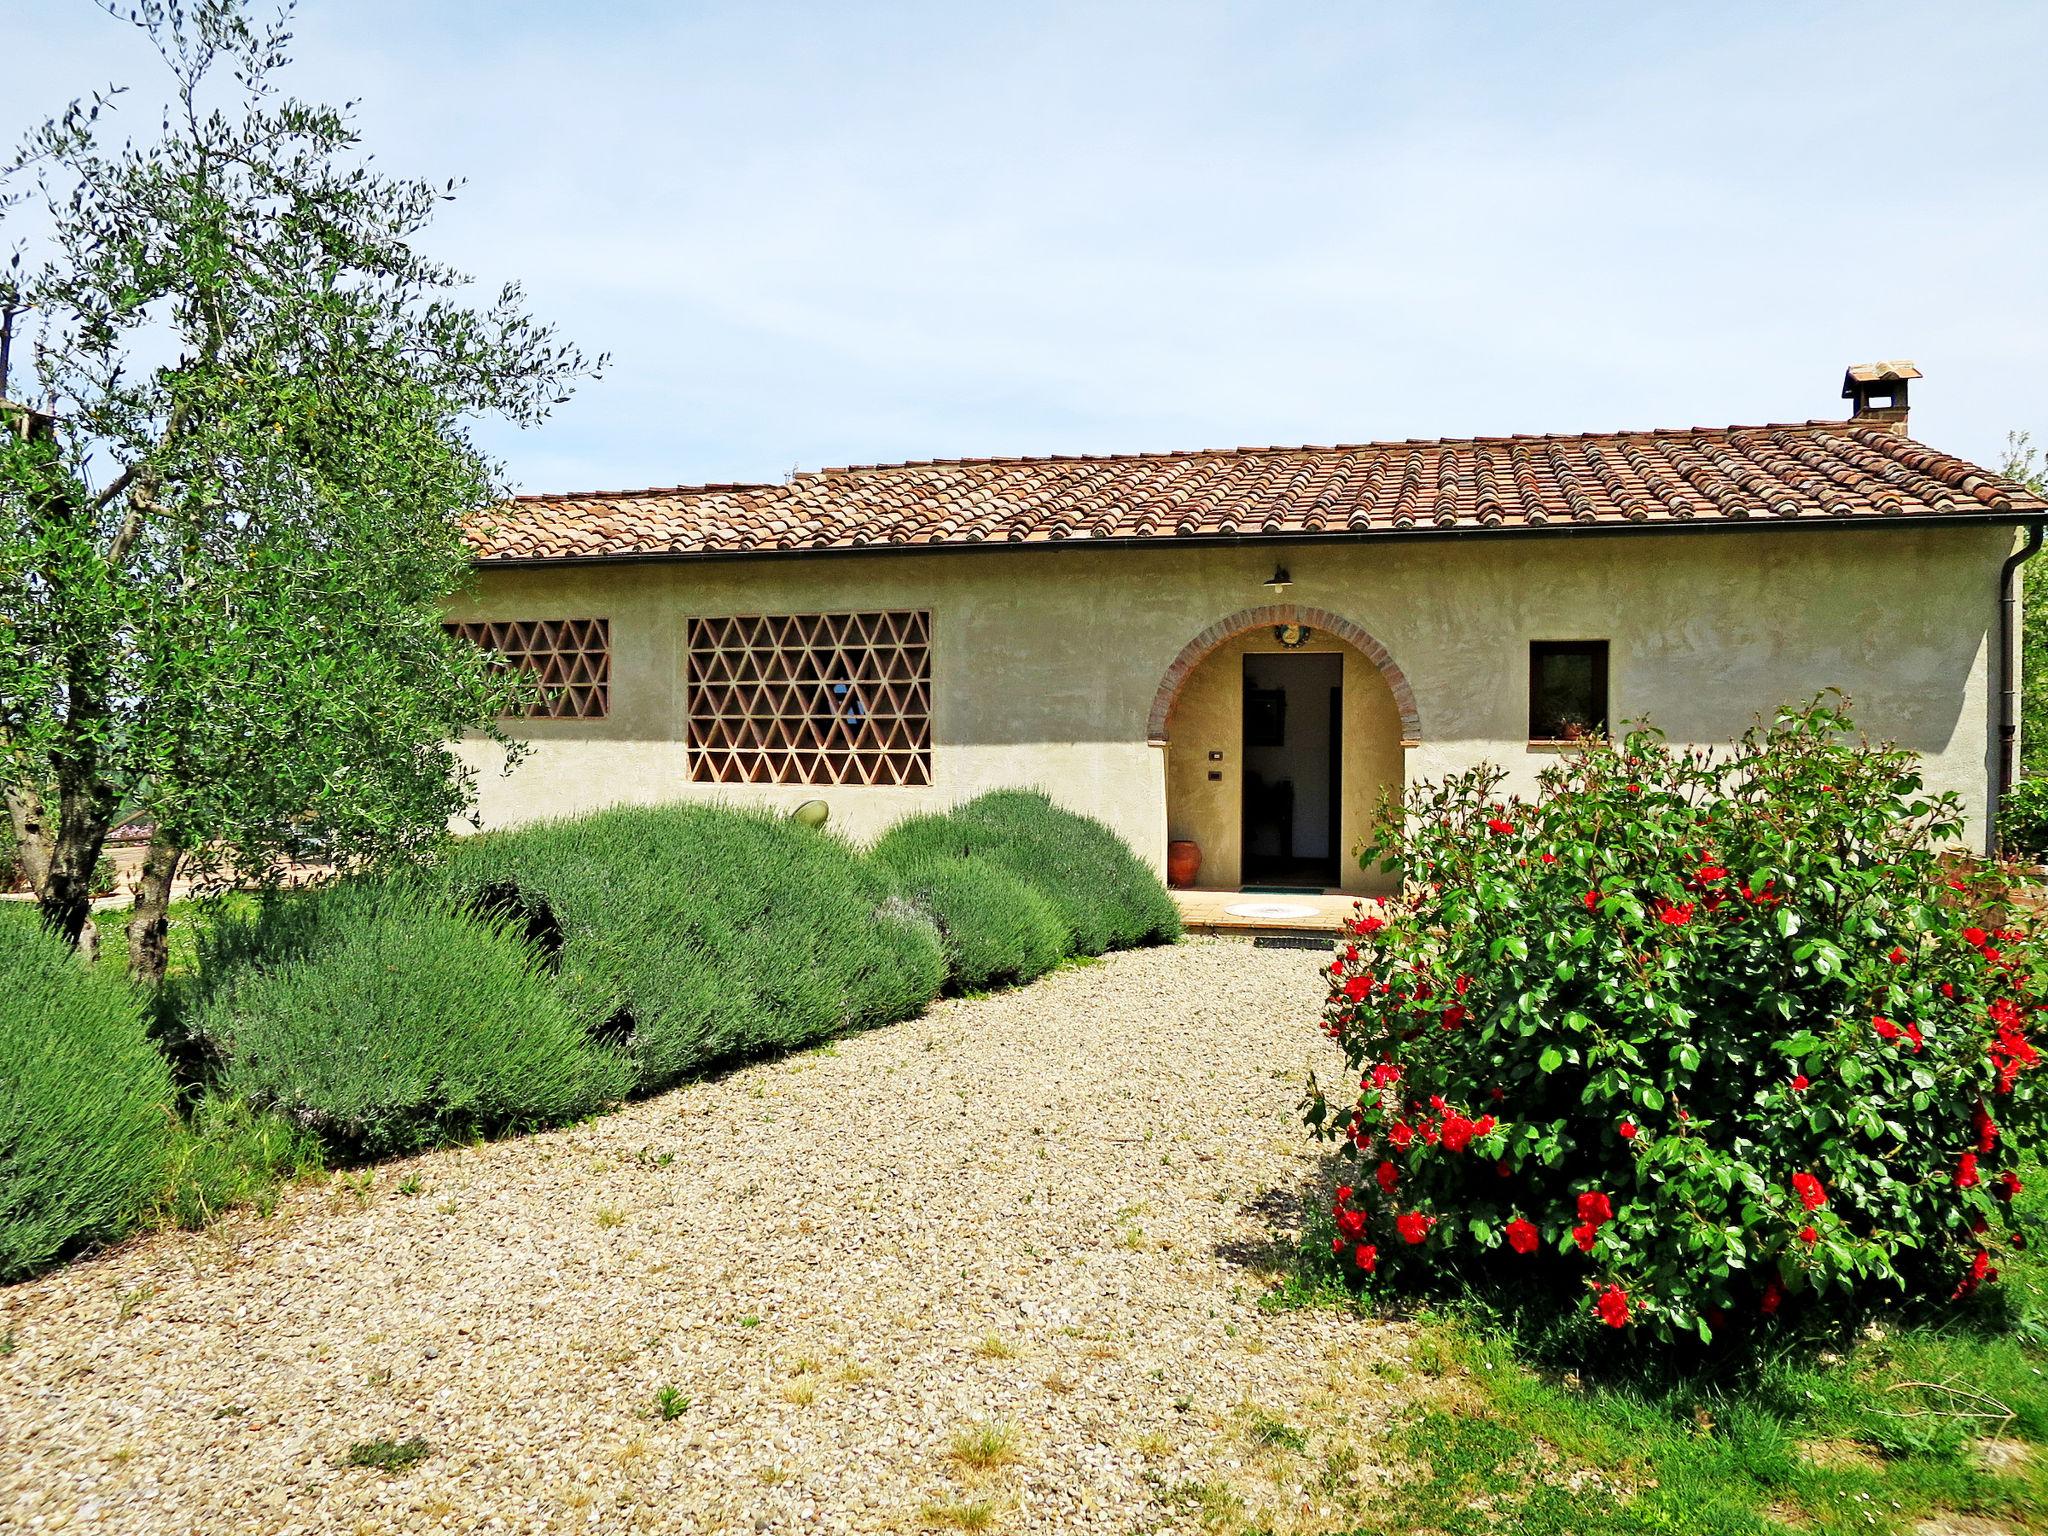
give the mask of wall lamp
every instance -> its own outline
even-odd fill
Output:
[[[1265,589],[1276,596],[1285,594],[1291,586],[1291,576],[1285,567],[1276,564],[1273,574],[1263,584]]]

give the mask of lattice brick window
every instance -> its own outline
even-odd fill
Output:
[[[921,786],[930,784],[930,618],[927,612],[898,611],[811,615],[693,618],[688,629],[688,700],[691,777],[695,782]]]
[[[447,624],[448,630],[497,655],[502,664],[526,672],[540,688],[541,697],[523,712],[526,718],[598,719],[607,715],[609,695],[609,626],[606,618],[520,621],[472,621]]]

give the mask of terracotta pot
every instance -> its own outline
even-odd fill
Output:
[[[1175,888],[1187,888],[1193,885],[1202,863],[1201,849],[1196,842],[1187,840],[1169,841],[1167,865],[1168,883]]]

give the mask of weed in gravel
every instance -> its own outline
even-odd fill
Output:
[[[142,1305],[157,1295],[157,1287],[152,1284],[143,1284],[121,1294],[117,1309],[117,1322],[125,1324],[137,1315]]]
[[[13,1354],[17,1347],[16,1331],[9,1327],[4,1333],[0,1333],[0,1358]]]
[[[778,1486],[788,1481],[791,1474],[784,1468],[771,1464],[759,1467],[756,1472],[757,1481],[763,1486],[768,1487]]]
[[[858,1361],[849,1361],[839,1367],[836,1373],[837,1379],[844,1383],[857,1384],[873,1379],[877,1373]]]
[[[1204,1483],[1184,1482],[1163,1489],[1157,1496],[1161,1503],[1172,1509],[1194,1512],[1202,1529],[1213,1530],[1241,1527],[1245,1511],[1243,1501],[1235,1491],[1219,1480]]]
[[[1018,1350],[998,1335],[991,1332],[974,1346],[973,1353],[979,1358],[991,1360],[1008,1360],[1017,1358]]]
[[[410,1173],[397,1186],[397,1193],[403,1196],[412,1197],[422,1194],[426,1188],[422,1179],[417,1173]]]
[[[609,1206],[596,1207],[595,1216],[596,1224],[601,1228],[608,1229],[615,1228],[623,1224],[626,1218],[625,1213],[618,1208]]]
[[[761,1326],[762,1320],[758,1315],[749,1314],[741,1316],[738,1320],[739,1326],[745,1329],[753,1329]]]
[[[1070,1378],[1057,1374],[1045,1378],[1042,1384],[1048,1390],[1057,1395],[1066,1395],[1076,1390],[1077,1384]]]
[[[984,1501],[971,1502],[950,1500],[927,1502],[920,1511],[921,1519],[927,1526],[969,1532],[987,1531],[993,1528],[997,1514],[994,1504]]]
[[[404,1471],[425,1459],[430,1452],[426,1440],[416,1437],[401,1441],[385,1439],[356,1443],[347,1451],[346,1464],[352,1467],[373,1468],[387,1472]]]
[[[817,1393],[814,1379],[807,1377],[800,1377],[783,1387],[781,1395],[784,1400],[796,1406],[807,1407],[815,1402]]]
[[[654,1414],[664,1422],[671,1422],[678,1418],[690,1407],[692,1399],[673,1385],[665,1385],[658,1390],[654,1402]]]
[[[374,1189],[376,1174],[374,1169],[365,1169],[355,1175],[337,1171],[334,1181],[344,1193],[353,1197],[360,1203],[366,1203]]]
[[[1015,1431],[1006,1423],[984,1422],[955,1433],[951,1441],[949,1452],[950,1458],[968,1470],[979,1472],[991,1471],[1013,1463],[1018,1459]]]
[[[1307,1442],[1304,1432],[1248,1400],[1238,1410],[1245,1437],[1256,1446],[1271,1449],[1284,1449],[1298,1454],[1306,1452]]]

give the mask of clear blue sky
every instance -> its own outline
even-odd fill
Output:
[[[487,280],[523,279],[539,311],[614,360],[610,374],[536,432],[487,435],[526,490],[778,477],[791,466],[984,453],[1071,452],[1832,417],[1844,364],[1900,355],[1919,360],[1914,435],[1970,458],[1995,460],[2009,428],[2048,428],[2048,114],[2037,82],[2048,47],[2048,4],[1584,5],[505,3],[308,0],[299,23],[299,94],[359,100],[363,133],[387,169],[470,181],[435,233],[436,250]],[[152,63],[127,29],[83,0],[0,0],[0,34],[9,38],[6,136],[99,82],[135,83],[124,117],[138,134],[154,128]]]

